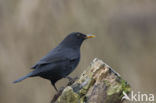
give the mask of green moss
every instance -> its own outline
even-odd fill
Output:
[[[110,86],[110,82],[108,80],[104,80],[104,83],[107,87]]]
[[[112,95],[120,92],[122,88],[122,85],[118,83],[114,84],[116,85],[110,85],[110,86],[107,91],[107,95]]]
[[[108,87],[107,90],[107,95],[110,95],[108,96],[115,94],[121,94],[121,95],[120,99],[123,95],[122,93],[123,91],[126,92],[128,94],[130,91],[130,87],[129,83],[128,85],[126,81],[120,78],[122,80],[119,82],[114,83],[116,84],[110,84],[110,82],[105,80],[106,81],[104,81],[107,87]]]
[[[87,85],[84,86],[79,92],[79,93],[81,96],[86,94],[87,93],[89,88],[90,88],[90,86],[94,85],[95,81],[93,78],[88,78]],[[84,80],[84,82],[85,82],[85,81]]]
[[[66,87],[62,94],[64,94],[60,96],[58,100],[58,103],[84,103],[85,99],[86,101],[86,97],[85,94],[89,91],[87,90],[91,87],[90,86],[94,85],[95,81],[93,78],[89,78],[87,81],[83,81],[83,82],[87,82],[88,83],[77,92],[74,92],[72,88],[70,87]],[[82,82],[81,84],[83,84]]]
[[[62,94],[64,94],[60,96],[58,100],[58,103],[78,103],[79,101],[80,96],[76,93],[75,93],[71,87],[67,87],[63,92]]]
[[[122,87],[122,91],[123,91],[128,94],[131,90],[130,86],[126,81],[122,79],[121,82]],[[123,95],[124,94],[120,95],[123,96]]]

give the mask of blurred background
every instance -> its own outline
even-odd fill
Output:
[[[96,38],[85,41],[81,49],[82,56],[81,61],[78,67],[71,75],[72,77],[79,76],[83,70],[87,68],[91,61],[95,58],[99,58],[109,65],[122,75],[122,77],[128,81],[131,85],[134,92],[149,93],[156,94],[156,82],[155,78],[156,72],[156,0],[0,0],[0,103],[49,103],[51,99],[56,92],[49,81],[38,77],[24,80],[18,84],[12,84],[13,81],[31,71],[29,68],[54,47],[67,35],[72,32],[92,33],[96,35]],[[67,79],[62,79],[55,84],[59,88],[67,84]]]

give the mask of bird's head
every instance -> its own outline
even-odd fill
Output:
[[[90,38],[94,38],[95,36],[96,35],[89,34],[85,34],[78,32],[74,32],[70,34],[66,37],[65,38],[61,43],[63,45],[67,46],[71,46],[76,47],[76,46],[80,47],[83,41]]]

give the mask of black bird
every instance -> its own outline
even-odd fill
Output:
[[[29,77],[32,77],[39,76],[43,78],[47,79],[51,81],[51,83],[57,92],[57,89],[55,85],[56,82],[62,78],[67,78],[68,75],[75,69],[78,64],[80,60],[80,47],[83,41],[88,38],[92,38],[95,37],[94,35],[90,34],[85,35],[85,34],[78,32],[74,32],[65,37],[65,38],[57,47],[50,51],[47,55],[42,58],[33,66],[32,67],[33,71],[26,75],[14,81],[13,83],[17,83]]]

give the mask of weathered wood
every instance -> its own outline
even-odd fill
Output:
[[[100,60],[96,58],[93,61],[90,65],[81,75],[73,84],[62,89],[54,96],[52,102],[50,103],[121,103],[122,101],[123,91],[128,94],[130,91],[130,87],[125,80],[124,81],[118,73],[117,73],[110,67],[101,60]]]

